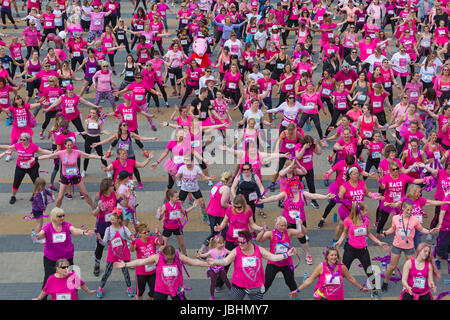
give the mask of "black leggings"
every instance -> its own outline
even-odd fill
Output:
[[[307,174],[305,175],[300,176],[301,180],[304,176],[305,178],[307,183],[308,189],[310,193],[314,193],[316,192],[314,178],[314,169],[310,169],[312,170],[308,170]]]
[[[312,119],[316,128],[320,139],[322,140],[323,138],[323,134],[320,123],[319,115],[317,114],[311,114],[303,113],[300,119],[299,125],[301,129],[305,123],[308,119]]]
[[[218,231],[217,233],[214,229],[214,226],[219,225],[221,224],[224,218],[222,217],[218,217],[208,214],[210,230],[211,231],[209,236],[207,237],[203,243],[206,246],[210,245],[209,244],[210,239],[218,234],[220,233]],[[223,237],[225,238],[227,227],[221,232],[220,232]]]
[[[103,276],[100,282],[100,288],[104,288],[108,279],[111,274],[113,270],[113,263],[107,262],[106,261],[105,271]],[[131,288],[131,284],[128,268],[121,268],[127,288]],[[124,261],[127,262],[129,261]]]
[[[390,215],[391,214],[383,210],[379,209],[378,212],[379,212],[379,216],[377,230],[377,234],[381,234],[386,223],[389,218]]]
[[[344,247],[343,262],[349,271],[352,263],[355,259],[358,259],[362,265],[366,274],[370,279],[374,272],[368,272],[368,269],[371,265],[371,261],[369,252],[367,247],[359,249],[353,247],[347,242]],[[372,278],[372,288],[375,288],[375,279]]]
[[[183,76],[182,69],[180,68],[168,68],[168,75],[172,86],[175,86],[176,84],[176,80],[178,80],[182,78]]]
[[[138,297],[142,297],[144,293],[147,284],[148,284],[149,290],[148,296],[152,298],[153,298],[156,278],[156,273],[152,273],[154,274],[146,275],[140,275],[136,274],[136,284],[137,290],[136,294]]]
[[[181,106],[184,106],[184,104],[186,101],[188,97],[191,93],[193,91],[197,91],[199,88],[199,86],[191,86],[193,85],[186,84],[186,89],[183,97],[181,101]]]
[[[39,47],[37,46],[32,46],[34,47],[27,46],[27,54],[25,59],[28,60],[30,57],[33,50],[37,51],[39,56]]]
[[[12,63],[11,66],[11,78],[14,78],[17,68],[19,68],[21,73],[23,73],[24,69],[24,66],[17,66],[16,64]],[[17,63],[22,64],[25,62],[22,60],[16,60]],[[24,76],[23,78],[25,78]]]
[[[14,190],[18,190],[26,174],[28,174],[34,185],[35,180],[39,177],[39,167],[40,167],[38,162],[36,162],[31,168],[27,169],[23,169],[16,165],[16,169],[15,170],[13,184],[12,189]]]
[[[235,242],[231,242],[227,241],[225,243],[225,248],[230,251],[231,251],[238,246],[233,243]],[[221,278],[218,278],[216,284],[216,288],[218,287],[222,287],[224,283]],[[225,273],[227,273],[230,267],[230,265],[226,266],[225,267]]]
[[[83,56],[81,57],[75,57],[71,59],[71,67],[72,71],[75,71],[75,69],[77,65],[77,64],[82,65],[83,61]],[[83,72],[85,72],[85,66],[83,66]]]
[[[100,142],[100,136],[92,136],[86,135],[85,144],[85,153],[90,154],[91,154],[92,149],[91,144],[96,143]],[[96,152],[99,156],[103,156],[103,150],[101,145],[100,145],[96,147],[95,148]],[[89,162],[89,158],[85,158],[84,161],[83,167],[84,171],[86,171],[88,167]],[[108,166],[106,161],[102,159],[101,161],[104,166]]]
[[[108,56],[110,63],[111,67],[114,68],[115,64],[114,59],[115,53],[111,53],[113,54],[108,54]]]
[[[139,5],[141,1],[145,9],[145,11],[148,11],[147,7],[146,0],[136,0],[135,6],[133,12],[134,13],[139,6]]]
[[[160,84],[159,82],[156,82],[156,86],[157,84],[159,88],[161,93],[162,93],[164,101],[167,103],[168,101],[167,94],[165,90],[164,84]]]
[[[53,170],[51,174],[50,184],[53,185],[54,183],[54,181],[59,170],[60,165],[60,161],[59,158],[53,160],[54,162],[54,166]],[[56,151],[57,150],[57,146],[54,144],[52,144],[52,151]]]
[[[299,23],[298,19],[296,20],[295,20],[288,19],[286,26],[289,28],[290,28],[294,25],[295,27],[299,27]],[[284,45],[286,45],[286,41],[289,35],[290,31],[291,30],[286,29],[284,33],[282,35],[282,40]]]
[[[335,127],[340,115],[344,116],[346,113],[347,109],[343,109],[345,110],[334,108],[332,115],[331,123],[330,124],[327,128],[325,132],[325,137],[326,135],[327,137],[331,130],[330,127]]]
[[[2,22],[5,26],[6,24],[6,15],[10,21],[13,25],[16,25],[16,23],[13,17],[11,9],[2,9],[1,12],[1,16]]]
[[[273,264],[268,264],[266,265],[265,274],[265,291],[266,293],[272,284],[278,272],[282,272],[284,279],[286,284],[290,290],[290,291],[294,291],[297,287],[296,280],[295,282],[294,271],[290,269],[292,268],[290,266],[278,267]]]
[[[322,218],[323,219],[325,220],[329,214],[336,205],[336,202],[332,200],[329,200],[327,207],[326,207],[324,212]]]
[[[333,113],[334,107],[332,103],[330,98],[328,97],[321,97],[321,99],[322,103],[327,105],[328,109],[328,110],[331,116]]]
[[[213,269],[208,269],[207,271],[207,275],[211,280],[210,289],[210,293],[211,297],[214,297],[217,280],[220,278],[223,283],[229,288],[227,289],[231,289],[231,284],[224,269],[220,269],[217,273],[212,270]]]
[[[160,52],[161,56],[164,56],[164,52],[162,44],[162,40],[153,40],[153,44],[158,46],[158,48]]]
[[[78,117],[72,120],[71,121],[73,125],[74,125],[78,132],[84,132],[84,128],[80,117],[79,115]],[[84,138],[87,136],[83,134],[83,138]]]
[[[378,169],[380,162],[380,158],[377,158],[375,159],[370,156],[369,156],[366,162],[365,171],[365,172],[370,173],[370,168],[371,170],[372,166],[375,166],[376,169]]]
[[[42,125],[42,130],[45,130],[49,124],[51,119],[56,117],[59,112],[59,110],[50,110],[52,111],[47,111],[45,114],[45,119],[43,124]]]

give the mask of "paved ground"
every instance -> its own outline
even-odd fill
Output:
[[[22,218],[30,212],[29,199],[32,187],[31,181],[26,177],[19,191],[16,204],[12,206],[8,204],[14,171],[14,162],[6,163],[1,159],[0,164],[0,241],[0,299],[31,299],[39,294],[43,275],[43,267],[42,263],[43,249],[42,245],[32,244],[29,235],[35,224]],[[323,260],[322,253],[331,242],[336,224],[333,220],[333,212],[328,218],[327,222],[322,230],[317,230],[317,223],[326,205],[326,201],[319,201],[320,209],[316,210],[309,205],[306,209],[311,249],[314,261],[314,266],[308,266],[304,260],[304,253],[297,247],[302,259],[300,266],[295,270],[296,282],[301,283],[305,272],[310,275],[315,265]],[[152,227],[156,225],[155,213],[156,207],[161,204],[167,180],[167,176],[160,165],[154,172],[147,168],[140,170],[145,188],[138,192],[138,220],[149,223]],[[81,267],[82,277],[90,288],[96,288],[100,279],[92,276],[94,239],[88,238],[75,238],[75,264]],[[73,201],[64,200],[63,207],[67,214],[66,220],[77,226],[85,225],[90,228],[94,227],[95,218],[89,214],[89,206],[76,194]],[[190,216],[185,238],[189,256],[193,256],[208,233],[209,227],[202,222],[199,211],[195,211]],[[188,294],[188,299],[209,299],[209,282],[206,278],[204,269],[187,267],[192,278],[186,279],[186,286],[193,288]],[[147,150],[154,150],[156,158],[162,153],[171,135],[171,130],[158,126],[158,132],[153,132],[145,120],[141,117],[139,130],[141,135],[159,137],[159,142],[145,143]],[[105,299],[129,299],[124,292],[126,288],[120,272],[114,271],[105,288]],[[326,156],[330,153],[331,146],[324,149],[324,154],[314,159],[315,180],[317,192],[325,194],[327,190],[323,183],[323,172],[329,168]],[[99,181],[106,176],[100,170],[100,162],[91,160],[85,182],[91,196],[98,192]],[[288,299],[288,289],[280,274],[266,295],[266,299]],[[268,204],[264,209],[269,217],[265,220],[271,228],[275,219],[281,212],[275,204]],[[353,299],[368,299],[368,295],[360,292],[346,282],[345,287],[346,297]],[[401,283],[391,283],[389,292],[381,294],[382,299],[396,299],[401,291]],[[234,170],[234,164],[211,165],[210,173],[218,175],[225,169]],[[0,144],[9,144],[10,128],[0,125]],[[350,271],[361,284],[366,277],[355,261]],[[116,70],[120,73],[126,53],[121,50],[116,57],[117,65]],[[117,128],[116,119],[107,119],[104,128],[114,133]],[[128,23],[130,16],[130,3],[122,1],[123,16]],[[163,107],[163,113],[156,116],[158,121],[167,120],[173,109]],[[378,247],[370,246],[371,257],[383,256],[387,253]],[[373,222],[377,203],[371,200],[367,200],[370,210],[370,217]],[[41,161],[41,170],[52,171],[52,161]],[[206,201],[209,197],[209,188],[203,181],[200,185]],[[264,186],[270,185],[270,168],[264,171]],[[40,146],[46,148],[50,147],[50,141],[34,139]],[[425,219],[424,225],[428,226],[435,208],[426,208],[430,218]],[[303,292],[303,298],[312,299],[312,287]],[[376,180],[368,180],[370,190],[378,189]],[[438,292],[448,290],[448,285],[438,282]],[[446,263],[442,267],[442,277],[448,279]],[[227,299],[227,292],[216,294],[216,299]],[[35,130],[37,136],[43,118],[40,114],[37,119],[39,124]],[[80,292],[80,299],[97,299]],[[239,112],[232,112],[233,120],[241,119]],[[179,104],[179,99],[169,99],[170,105]],[[137,161],[145,160],[141,153],[137,151]],[[322,122],[323,129],[330,120],[328,116]],[[174,22],[169,21],[170,29],[174,33]],[[82,114],[86,117],[88,109],[82,108]],[[42,176],[48,180],[50,174],[43,172]],[[93,102],[92,91],[86,98]],[[313,130],[308,133],[317,138],[317,133]],[[4,123],[5,115],[1,113],[0,120]],[[314,80],[318,80],[319,71],[315,73]],[[262,223],[264,219],[257,217],[257,223]],[[80,149],[84,149],[83,143],[79,140]],[[274,142],[277,136],[270,136]],[[115,78],[116,83],[120,83],[120,79]],[[107,110],[111,107],[103,103]],[[276,122],[282,118],[278,114]],[[391,243],[392,239],[388,238],[386,242]],[[165,40],[165,49],[169,45]],[[130,273],[134,279],[134,271]],[[276,167],[275,162],[270,167]],[[47,209],[52,210],[52,204]],[[20,93],[25,96],[23,89]],[[172,238],[171,243],[176,244]],[[402,257],[401,267],[404,261]],[[275,98],[274,103],[279,99]]]

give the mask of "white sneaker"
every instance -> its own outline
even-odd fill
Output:
[[[35,241],[40,244],[45,244],[46,243],[46,239],[45,238]]]
[[[10,155],[9,153],[6,157],[5,162],[7,162],[11,161],[12,157],[11,153]]]
[[[112,178],[112,174],[111,171],[108,171],[106,172],[107,178]]]
[[[85,178],[86,174],[86,171],[83,170],[81,173],[81,177],[84,178]]]

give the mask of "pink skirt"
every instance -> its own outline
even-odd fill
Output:
[[[228,120],[227,118],[223,120],[223,121],[217,118],[213,117],[213,120],[216,125],[224,122],[228,124],[230,124],[229,118]],[[227,128],[226,126],[224,126],[216,129],[220,130],[226,130]],[[205,121],[209,120],[209,118],[206,120]]]
[[[329,185],[328,192],[329,193],[337,195],[339,194],[339,187],[336,182],[335,180],[334,182]]]
[[[172,159],[170,158],[166,160],[163,166],[163,168],[169,175],[174,176],[177,174],[178,170],[183,164],[184,163],[178,164],[174,163]]]

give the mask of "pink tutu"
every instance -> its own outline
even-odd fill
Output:
[[[203,121],[202,122],[202,126],[212,126],[214,125],[209,117],[205,120]]]
[[[339,194],[339,187],[336,182],[335,180],[334,182],[329,185],[328,192],[329,193],[337,195]]]
[[[214,122],[216,125],[224,122],[228,124],[230,124],[229,118],[228,120],[227,118],[223,120],[223,121],[217,118],[213,118]],[[228,128],[225,126],[218,128],[218,130],[225,130]]]
[[[172,159],[170,158],[166,160],[163,166],[164,169],[169,175],[174,176],[177,174],[179,167],[180,167],[184,164],[178,164],[174,163]]]

